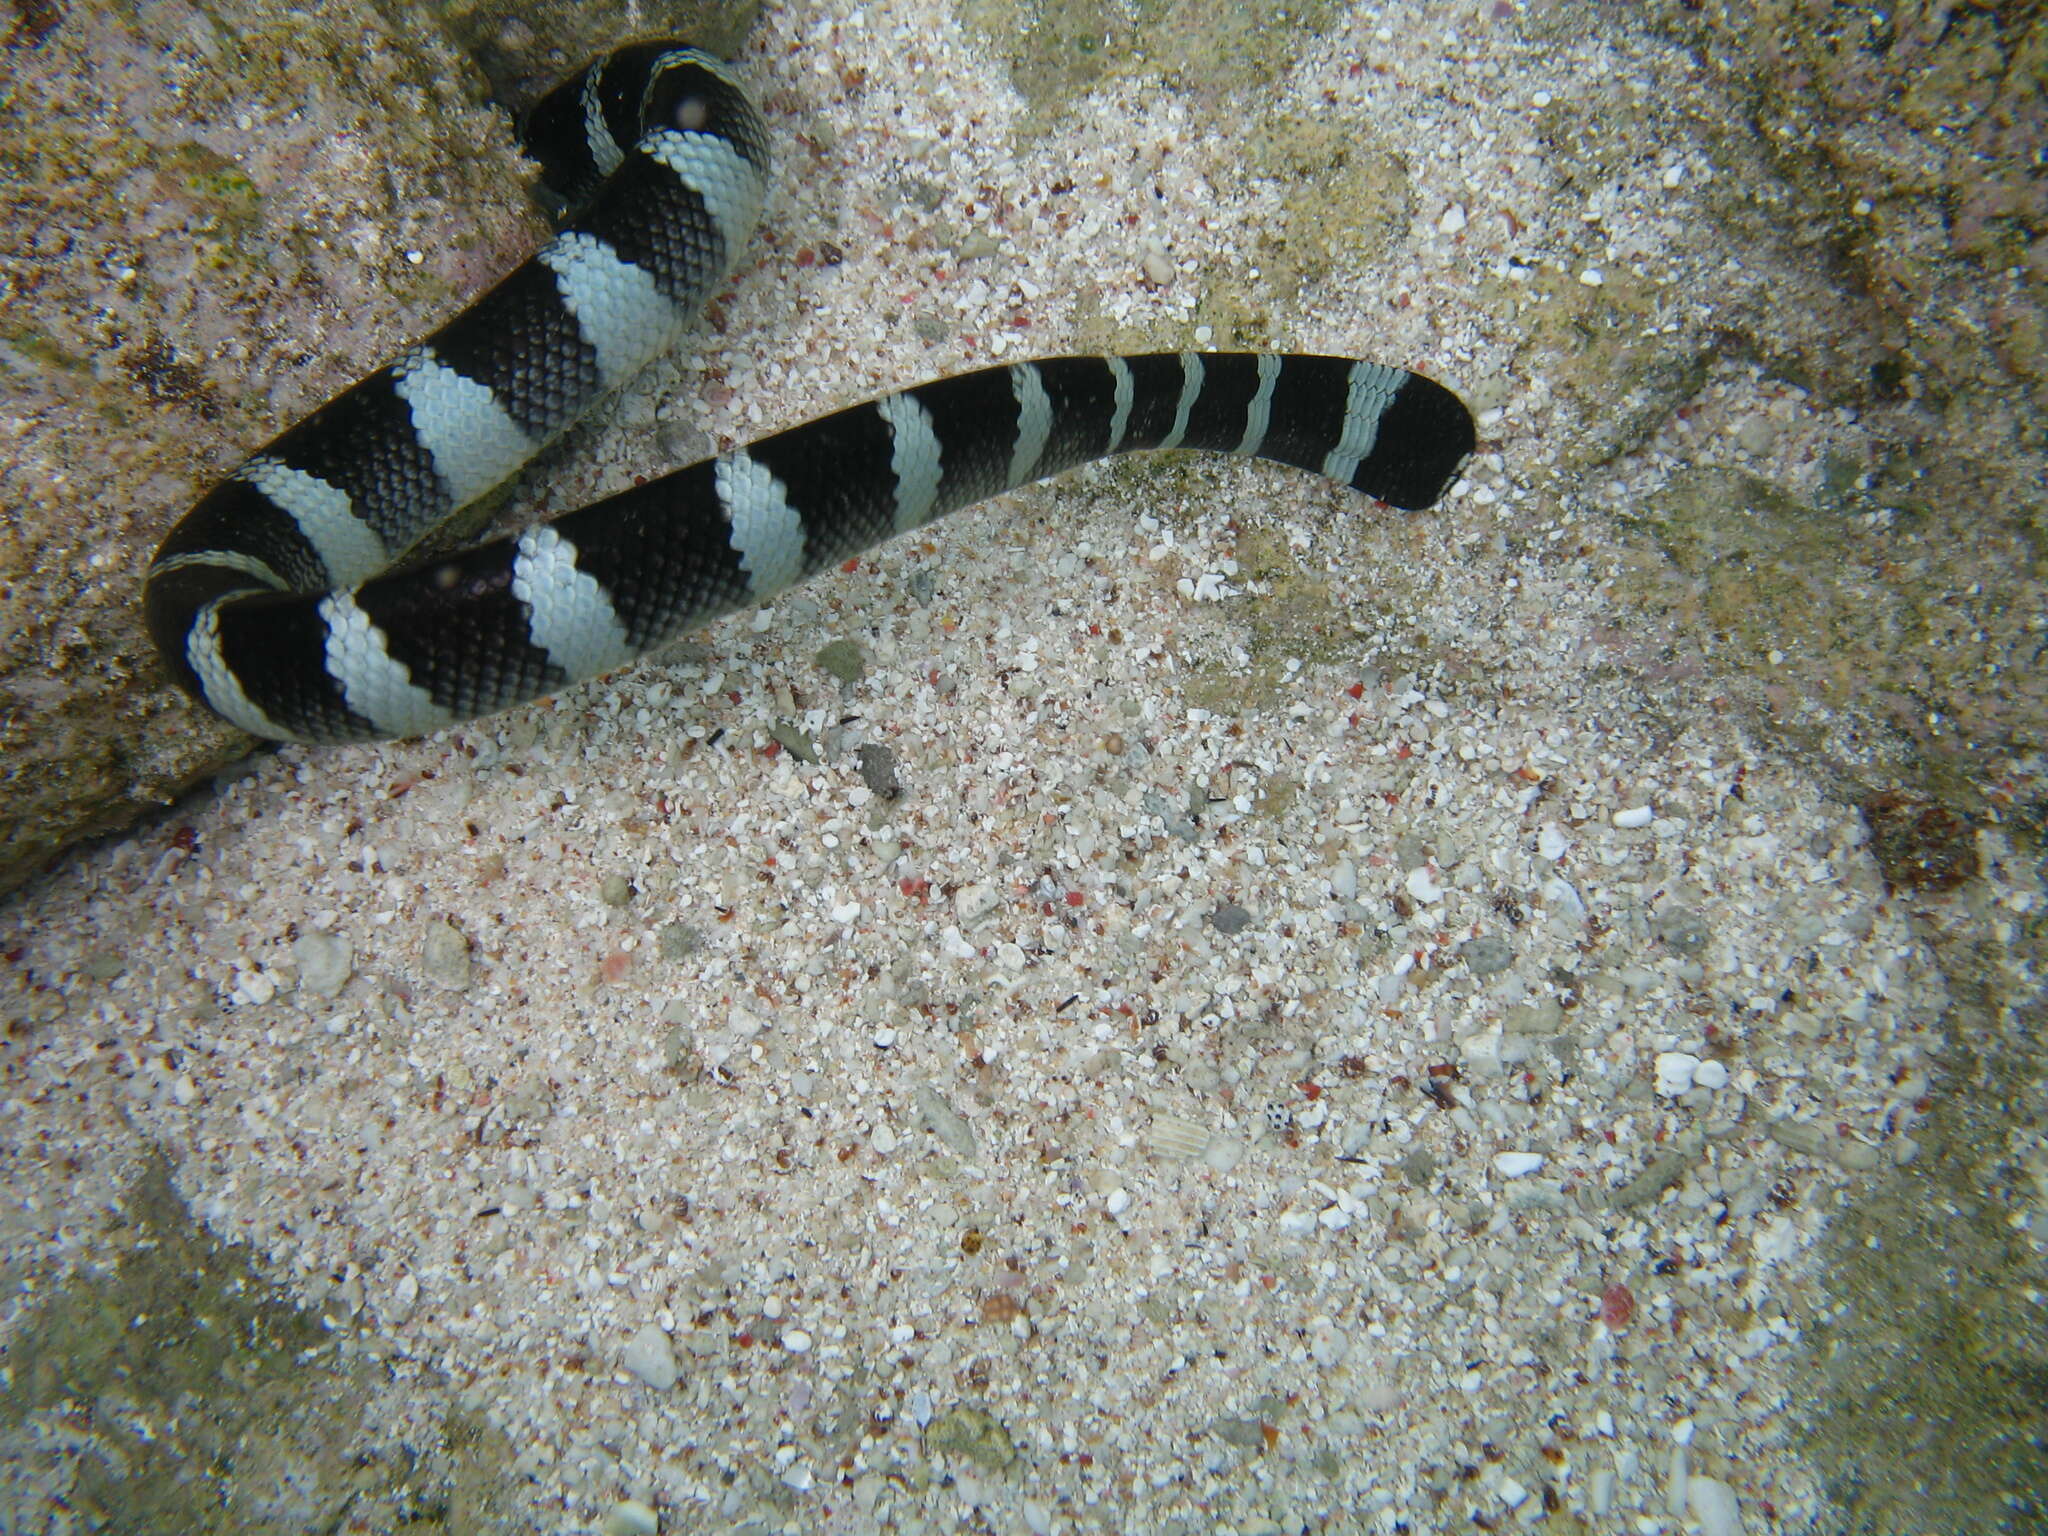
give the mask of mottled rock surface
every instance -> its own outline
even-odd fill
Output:
[[[139,618],[141,579],[157,540],[206,486],[280,430],[458,309],[545,238],[507,114],[486,98],[531,95],[529,83],[627,35],[686,30],[708,7],[562,6],[447,6],[447,32],[416,8],[340,0],[289,8],[242,0],[204,7],[171,0],[142,7],[16,7],[7,41],[8,81],[0,161],[8,192],[0,229],[4,454],[0,462],[0,813],[0,891],[20,883],[70,840],[134,820],[249,750],[252,742],[193,706],[165,680]],[[738,20],[707,30],[729,43]],[[491,77],[456,44],[473,44]]]

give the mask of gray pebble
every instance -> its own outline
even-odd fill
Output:
[[[920,1083],[914,1088],[914,1103],[917,1115],[939,1140],[964,1159],[971,1159],[976,1151],[976,1139],[972,1126],[951,1107],[937,1092],[927,1085]]]
[[[1503,1029],[1507,1034],[1533,1036],[1548,1036],[1557,1034],[1563,1028],[1564,1016],[1561,1003],[1556,998],[1544,998],[1508,1009],[1503,1018]]]
[[[1472,939],[1461,948],[1460,954],[1473,975],[1482,977],[1497,974],[1507,969],[1513,962],[1513,951],[1504,940],[1488,935]]]
[[[1615,1209],[1626,1209],[1654,1200],[1665,1190],[1681,1180],[1692,1163],[1692,1157],[1674,1151],[1655,1158],[1633,1179],[1610,1195],[1609,1202]]]
[[[1244,908],[1233,903],[1225,903],[1210,914],[1209,921],[1217,931],[1228,936],[1233,936],[1241,932],[1252,923],[1252,914]]]
[[[1767,1134],[1775,1141],[1795,1151],[1810,1154],[1818,1153],[1830,1140],[1826,1131],[1817,1124],[1780,1119],[1767,1126]]]
[[[1240,1449],[1263,1451],[1265,1447],[1263,1427],[1261,1421],[1250,1419],[1220,1418],[1212,1423],[1212,1432],[1227,1444]]]
[[[459,931],[446,922],[435,922],[426,928],[422,942],[422,966],[431,980],[448,990],[461,991],[470,986],[472,969],[468,943]]]
[[[1672,905],[1660,911],[1652,920],[1651,930],[1655,938],[1672,951],[1688,958],[1697,958],[1704,952],[1711,937],[1711,931],[1702,915],[1690,908]]]
[[[913,572],[909,578],[907,585],[912,599],[922,605],[929,605],[936,597],[937,583],[936,575],[930,569],[920,569]]]
[[[817,665],[843,685],[851,685],[858,682],[864,674],[866,662],[865,653],[858,643],[844,638],[829,642],[816,652],[814,658]]]
[[[688,923],[673,922],[661,928],[657,940],[658,950],[663,960],[676,961],[688,958],[701,949],[703,943],[702,934]]]
[[[353,960],[352,948],[347,941],[331,933],[311,932],[301,936],[293,943],[293,955],[299,969],[300,988],[321,997],[332,998],[338,995],[352,974]]]
[[[896,772],[896,755],[888,746],[870,743],[860,746],[857,754],[858,770],[864,784],[874,794],[890,801],[898,798],[903,793]]]
[[[1405,1156],[1399,1165],[1404,1178],[1411,1187],[1424,1190],[1430,1184],[1437,1169],[1436,1159],[1428,1150],[1418,1149]]]
[[[791,721],[779,720],[770,725],[769,735],[795,758],[803,763],[814,763],[818,761],[818,752],[811,738]]]
[[[629,904],[636,893],[630,881],[623,875],[615,873],[605,877],[600,890],[601,899],[607,906],[618,908]]]

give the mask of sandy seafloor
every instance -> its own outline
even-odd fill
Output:
[[[1655,77],[1605,40],[1532,45],[1481,7],[1359,8],[1264,88],[1205,98],[1135,77],[1036,115],[950,13],[911,2],[771,9],[740,60],[777,134],[776,253],[734,283],[721,333],[700,335],[550,471],[557,509],[662,465],[956,366],[1078,348],[1226,344],[1206,316],[1258,309],[1271,342],[1413,365],[1465,391],[1482,413],[1483,450],[1439,511],[1398,515],[1278,467],[1210,461],[1085,472],[972,513],[558,701],[411,744],[279,751],[158,823],[81,852],[5,912],[5,940],[51,1001],[6,1084],[8,1318],[83,1266],[127,1178],[158,1147],[192,1211],[331,1324],[334,1352],[455,1393],[509,1436],[541,1530],[630,1529],[635,1499],[675,1530],[1303,1531],[1564,1528],[1801,1530],[1822,1506],[1786,1401],[1823,1225],[1911,1142],[1941,982],[1878,878],[1858,815],[1741,729],[1703,674],[1620,667],[1599,510],[1560,495],[1546,468],[1587,424],[1517,348],[1497,296],[1557,268],[1584,286],[1624,269],[1670,290],[1674,316],[1718,302],[1686,247],[1705,166],[1681,147],[1567,187],[1532,126],[1551,100]],[[1256,136],[1293,114],[1398,155],[1413,196],[1371,250],[1270,293],[1258,254],[1296,184],[1257,169]],[[1634,462],[1645,486],[1678,462],[1741,465],[1796,487],[1855,423],[1731,362]],[[859,647],[865,675],[843,686],[814,659],[834,639]],[[862,746],[893,753],[896,799],[863,779]]]

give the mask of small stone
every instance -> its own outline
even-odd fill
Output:
[[[819,752],[811,737],[791,721],[777,720],[770,725],[768,735],[799,762],[813,764],[819,761]]]
[[[1683,1150],[1665,1153],[1655,1158],[1634,1178],[1611,1194],[1608,1201],[1615,1209],[1626,1209],[1653,1200],[1682,1179],[1694,1160],[1694,1154]]]
[[[1725,1087],[1730,1079],[1727,1066],[1718,1060],[1707,1059],[1700,1062],[1692,1075],[1694,1086],[1713,1092]]]
[[[1729,1485],[1711,1477],[1693,1475],[1686,1479],[1685,1502],[1692,1516],[1699,1524],[1703,1536],[1742,1536],[1743,1529],[1736,1494]]]
[[[468,943],[461,933],[447,922],[435,922],[426,927],[422,942],[422,965],[429,978],[445,989],[455,991],[465,990],[471,984],[472,968]]]
[[[1541,1168],[1545,1160],[1542,1155],[1529,1152],[1503,1152],[1493,1157],[1493,1166],[1502,1177],[1512,1179],[1526,1177]]]
[[[1111,1217],[1120,1217],[1130,1208],[1131,1198],[1127,1191],[1120,1187],[1109,1192],[1105,1199],[1105,1209]]]
[[[1878,1147],[1851,1137],[1843,1137],[1836,1140],[1832,1149],[1834,1158],[1844,1169],[1855,1172],[1866,1172],[1876,1168],[1881,1160]]]
[[[816,664],[843,685],[851,685],[858,682],[864,674],[866,662],[865,654],[859,643],[846,639],[837,639],[818,649],[814,657]]]
[[[1705,920],[1697,911],[1681,906],[1670,906],[1657,913],[1650,925],[1653,936],[1667,948],[1687,958],[1697,958],[1704,952],[1712,934]]]
[[[913,1095],[917,1115],[939,1140],[964,1159],[972,1159],[976,1150],[976,1138],[971,1125],[963,1118],[934,1090],[921,1082],[915,1087]]]
[[[606,1515],[600,1526],[601,1536],[658,1536],[659,1517],[656,1511],[640,1500],[625,1500],[616,1505]]]
[[[1212,1422],[1212,1432],[1221,1440],[1235,1448],[1263,1453],[1266,1447],[1265,1426],[1262,1420],[1254,1418],[1220,1418]]]
[[[1351,1341],[1344,1330],[1333,1325],[1314,1328],[1311,1335],[1310,1353],[1320,1367],[1327,1370],[1334,1368],[1348,1358],[1351,1348]]]
[[[703,939],[699,931],[690,925],[682,922],[673,922],[664,926],[659,932],[657,940],[658,951],[662,959],[673,962],[685,959],[693,955],[702,947]]]
[[[933,1419],[925,1431],[924,1442],[928,1452],[962,1457],[992,1472],[1001,1472],[1016,1459],[1015,1445],[1005,1427],[984,1410],[962,1406]]]
[[[1209,1144],[1211,1133],[1208,1127],[1197,1122],[1170,1115],[1161,1115],[1154,1118],[1148,1137],[1150,1148],[1156,1156],[1172,1161],[1187,1162],[1201,1157]]]
[[[956,919],[964,929],[973,925],[994,911],[1000,903],[1000,897],[991,885],[978,883],[961,887],[954,893],[954,910]]]
[[[1684,1052],[1662,1052],[1655,1059],[1656,1093],[1666,1097],[1676,1097],[1686,1092],[1693,1086],[1697,1071],[1701,1064],[1700,1058]]]
[[[1520,1005],[1508,1010],[1503,1017],[1503,1030],[1512,1035],[1549,1036],[1558,1034],[1563,1029],[1564,1017],[1562,1005],[1556,998],[1544,998],[1532,1003]]]
[[[1778,441],[1778,432],[1774,423],[1766,416],[1753,414],[1743,418],[1735,427],[1734,438],[1739,448],[1750,455],[1760,457],[1770,453]]]
[[[1608,1285],[1603,1291],[1598,1320],[1611,1330],[1617,1330],[1628,1326],[1634,1315],[1636,1304],[1632,1291],[1627,1285],[1618,1282]]]
[[[382,1320],[389,1326],[401,1326],[410,1318],[416,1307],[420,1291],[419,1281],[411,1272],[401,1275],[392,1288],[381,1309]]]
[[[1789,1148],[1810,1155],[1820,1151],[1828,1139],[1825,1129],[1810,1122],[1779,1120],[1767,1126],[1767,1133],[1772,1139]]]
[[[1443,886],[1438,882],[1429,866],[1425,865],[1411,870],[1405,878],[1405,889],[1415,901],[1427,905],[1441,900],[1444,894]]]
[[[632,901],[636,893],[631,883],[624,875],[614,873],[605,877],[600,889],[600,897],[605,905],[615,908],[624,907]]]
[[[790,1353],[800,1355],[808,1353],[813,1345],[812,1335],[804,1329],[792,1328],[782,1335],[782,1345]]]
[[[1638,829],[1649,826],[1654,818],[1654,811],[1648,805],[1628,808],[1614,813],[1612,820],[1615,827],[1623,829]]]
[[[897,757],[891,748],[871,743],[860,746],[856,755],[858,771],[865,786],[875,795],[885,800],[895,800],[901,796],[902,790],[896,771]]]
[[[622,1363],[626,1370],[654,1390],[665,1392],[673,1388],[680,1376],[670,1337],[657,1324],[649,1323],[641,1328],[626,1345],[622,1355]]]
[[[338,995],[352,975],[353,953],[350,944],[334,934],[322,932],[308,932],[293,942],[293,955],[299,970],[299,985],[302,990],[330,999]]]
[[[1209,922],[1219,932],[1227,936],[1233,936],[1241,932],[1252,923],[1252,913],[1237,904],[1227,903],[1220,906],[1209,915]]]
[[[1507,969],[1513,962],[1513,950],[1503,939],[1489,935],[1475,938],[1466,943],[1458,952],[1474,976],[1483,977],[1497,974]]]

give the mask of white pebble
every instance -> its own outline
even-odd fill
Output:
[[[1777,439],[1777,428],[1768,418],[1760,415],[1749,415],[1736,424],[1733,434],[1738,447],[1750,455],[1760,457],[1769,453],[1775,446]]]
[[[655,1510],[640,1500],[626,1500],[616,1505],[605,1517],[600,1527],[601,1536],[657,1536],[659,1529],[659,1516]]]
[[[1599,1468],[1593,1472],[1590,1482],[1588,1501],[1589,1512],[1597,1518],[1604,1518],[1611,1509],[1615,1482],[1614,1472],[1609,1468]]]
[[[1349,1356],[1351,1346],[1349,1337],[1344,1331],[1333,1326],[1323,1326],[1312,1330],[1310,1349],[1312,1356],[1323,1369],[1331,1369],[1340,1364]]]
[[[1547,860],[1555,860],[1562,857],[1568,849],[1568,840],[1556,822],[1546,822],[1539,828],[1537,845],[1540,856]]]
[[[977,883],[960,888],[954,895],[955,917],[964,929],[992,913],[1000,904],[1001,898],[993,887],[985,883]]]
[[[1121,1188],[1110,1191],[1105,1200],[1105,1208],[1112,1217],[1120,1216],[1128,1210],[1131,1202],[1128,1192]]]
[[[784,1333],[781,1340],[783,1347],[791,1353],[800,1355],[806,1353],[812,1348],[813,1338],[806,1330],[793,1328]]]
[[[1693,1087],[1701,1062],[1700,1058],[1684,1052],[1665,1052],[1658,1055],[1655,1062],[1656,1093],[1669,1097],[1677,1097]]]
[[[338,995],[352,974],[353,956],[349,943],[333,934],[315,931],[304,934],[293,943],[293,956],[299,967],[299,984],[301,989],[321,997],[332,998]]]
[[[1695,1086],[1711,1091],[1717,1091],[1727,1085],[1730,1073],[1724,1063],[1710,1059],[1700,1062],[1694,1071],[1692,1081]]]
[[[1743,1526],[1739,1515],[1737,1498],[1731,1486],[1714,1478],[1695,1475],[1686,1480],[1686,1502],[1692,1516],[1699,1523],[1703,1536],[1742,1536]]]
[[[1431,904],[1441,899],[1444,893],[1442,888],[1433,877],[1428,867],[1424,866],[1411,871],[1406,877],[1405,886],[1410,896],[1424,904]]]
[[[1493,1165],[1503,1178],[1520,1178],[1532,1174],[1542,1167],[1545,1160],[1543,1155],[1530,1152],[1504,1152],[1494,1156]]]
[[[1682,1517],[1686,1512],[1689,1489],[1689,1463],[1686,1447],[1674,1446],[1671,1452],[1667,1472],[1665,1495],[1665,1510],[1673,1518]]]
[[[1437,227],[1440,233],[1447,235],[1456,235],[1466,227],[1468,220],[1466,211],[1461,205],[1451,204],[1440,217]]]
[[[1648,826],[1655,817],[1651,806],[1643,805],[1615,812],[1611,820],[1616,827],[1626,829],[1634,829]]]
[[[232,998],[236,1003],[260,1005],[269,1002],[275,995],[276,987],[271,978],[259,968],[237,972]]]
[[[1604,275],[1598,268],[1590,268],[1580,272],[1578,280],[1584,286],[1596,288],[1604,285]]]
[[[876,1126],[870,1137],[870,1143],[873,1149],[878,1155],[887,1156],[895,1150],[898,1144],[898,1138],[891,1128],[885,1124]]]
[[[627,1371],[647,1385],[660,1392],[673,1388],[680,1375],[669,1336],[656,1324],[650,1323],[641,1328],[627,1344],[622,1356],[622,1363]]]

